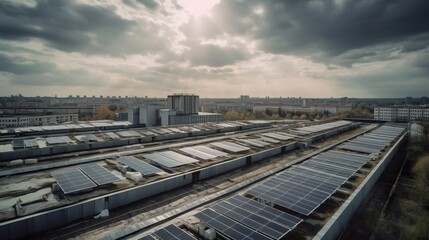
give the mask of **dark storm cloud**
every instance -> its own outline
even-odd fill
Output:
[[[393,43],[404,44],[403,51],[410,51],[418,50],[426,47],[429,41],[428,35],[421,36],[419,42],[414,42],[407,43],[407,40],[429,32],[429,24],[427,24],[427,15],[429,11],[429,1],[423,0],[382,0],[366,1],[344,0],[337,4],[332,0],[315,0],[311,1],[301,0],[268,1],[264,0],[251,0],[247,1],[223,1],[214,7],[213,13],[218,18],[206,17],[202,20],[204,24],[192,21],[184,27],[185,33],[189,36],[201,35],[210,38],[220,36],[226,32],[237,35],[245,35],[257,41],[259,48],[267,52],[277,54],[291,54],[310,58],[319,62],[329,62],[340,63],[342,59],[330,59],[351,50],[355,50],[386,43]],[[201,31],[195,31],[197,24],[212,26]],[[258,8],[264,9],[261,15],[256,12]],[[355,52],[356,57],[361,53]]]
[[[35,7],[15,5],[7,2],[0,2],[0,38],[8,40],[15,40],[30,41],[34,39],[40,39],[48,46],[62,51],[71,52],[81,52],[87,54],[103,54],[118,55],[156,51],[164,47],[161,43],[165,42],[156,37],[156,32],[157,28],[149,23],[143,23],[140,25],[133,21],[124,19],[116,14],[113,7],[106,7],[78,4],[74,2],[66,0],[45,0],[43,1],[38,1]],[[140,34],[147,36],[140,42]],[[147,34],[146,30],[153,34]]]
[[[49,72],[56,69],[55,65],[50,63],[46,63],[40,62],[36,60],[19,57],[11,57],[7,55],[0,53],[0,72],[5,72],[19,75],[36,74],[40,74],[44,73]]]

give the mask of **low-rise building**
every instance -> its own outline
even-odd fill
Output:
[[[395,121],[413,121],[417,119],[429,119],[429,108],[427,105],[417,106],[410,106],[407,105],[403,106],[380,107],[374,108],[374,120]]]
[[[64,114],[62,115],[26,115],[4,116],[0,116],[0,126],[1,128],[21,126],[32,126],[47,125],[51,123],[60,123],[64,122],[77,121],[78,119],[78,114]]]

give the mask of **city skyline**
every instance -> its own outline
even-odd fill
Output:
[[[23,1],[0,2],[0,97],[21,94],[25,96],[79,95],[96,96],[140,96],[161,97],[175,92],[194,93],[207,98],[221,97],[236,98],[243,94],[258,97],[271,96],[314,98],[343,97],[426,97],[429,84],[429,27],[425,22],[429,4],[423,0],[358,2],[345,0],[327,1],[226,1],[222,0],[188,1],[125,0],[121,1],[96,1],[90,4],[79,1]]]

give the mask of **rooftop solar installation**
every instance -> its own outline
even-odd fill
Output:
[[[226,141],[222,141],[224,142],[217,142],[209,143],[212,145],[222,149],[225,150],[235,153],[237,153],[250,150],[250,148],[241,145]]]
[[[324,131],[330,129],[347,125],[351,123],[352,122],[348,121],[340,120],[341,121],[337,121],[323,124],[304,127],[299,128],[295,129],[296,132],[301,134],[304,135],[311,133],[314,133]]]
[[[150,176],[154,175],[158,173],[164,172],[164,171],[143,161],[136,158],[132,156],[122,156],[118,158],[119,162],[120,162],[135,170],[139,172],[144,176]]]
[[[238,139],[238,141],[245,143],[252,146],[259,147],[264,147],[270,145],[270,144],[259,140],[253,139]]]
[[[261,135],[272,138],[279,140],[285,141],[288,140],[293,139],[293,137],[286,136],[274,133],[265,133],[261,134]]]
[[[168,168],[173,168],[185,165],[182,162],[176,161],[167,157],[165,157],[156,153],[151,153],[153,154],[145,154],[144,157],[162,166],[164,166]]]
[[[0,145],[0,152],[12,152],[13,150],[12,144],[7,144],[3,145]]]
[[[120,137],[114,133],[112,132],[105,132],[107,133],[102,133],[102,137],[106,139],[120,139]]]
[[[121,179],[102,166],[98,164],[94,163],[91,163],[87,164],[79,165],[78,168],[86,175],[98,185],[98,186],[108,184],[119,180]]]
[[[25,147],[28,148],[37,148],[39,147],[38,143],[36,139],[25,139],[24,142]]]
[[[197,218],[203,222],[207,225],[213,228],[220,234],[230,239],[239,240],[251,240],[256,239],[260,240],[271,239],[265,236],[260,233],[253,230],[221,214],[209,209],[204,210],[194,215]]]
[[[97,185],[78,169],[73,169],[66,172],[52,173],[51,174],[56,180],[58,184],[65,194],[67,194],[81,191],[91,189],[97,186]]]
[[[266,142],[271,143],[278,143],[281,141],[272,138],[266,137],[261,137],[260,139]]]
[[[173,151],[163,151],[161,152],[157,152],[157,154],[171,159],[182,163],[185,164],[190,164],[195,163],[200,161],[193,158],[177,153]]]
[[[90,141],[95,142],[99,140],[98,137],[93,134],[87,134],[85,135],[89,140]]]
[[[90,140],[84,135],[78,135],[74,136],[76,140],[78,140],[80,142],[87,142]]]
[[[141,135],[135,131],[120,131],[115,133],[124,138],[135,137],[140,137]]]
[[[397,126],[392,126],[384,125],[372,131],[361,136],[359,136],[345,143],[340,145],[338,148],[346,150],[352,151],[369,154],[378,154],[393,141],[397,137],[404,131],[405,127]]]
[[[227,153],[214,149],[204,146],[193,146],[193,148],[199,151],[212,155],[219,157],[225,156],[228,155]]]
[[[61,136],[59,137],[47,137],[46,139],[47,143],[51,145],[62,144],[68,144],[74,142],[67,136]]]
[[[280,239],[283,237],[294,228],[303,220],[294,216],[244,197],[238,195],[216,204],[211,207],[211,209],[229,218],[273,239]]]
[[[172,224],[158,230],[151,235],[157,237],[153,239],[168,240],[194,240],[196,239],[189,234],[178,227]]]
[[[20,148],[24,148],[24,140],[22,139],[14,139],[13,138],[12,143],[14,149]]]
[[[155,136],[156,134],[150,131],[142,131],[142,134],[146,136]]]
[[[206,153],[198,150],[192,147],[186,147],[179,149],[179,150],[190,155],[201,159],[206,160],[212,159],[217,157],[217,156]]]
[[[292,230],[300,223],[304,220],[269,206],[247,198],[239,195],[235,195],[225,201],[241,209],[251,212],[255,213],[261,216],[271,220]]]
[[[300,166],[296,166],[296,167],[288,169],[268,179],[261,184],[249,190],[248,193],[256,197],[289,209],[304,215],[309,215],[332,195],[342,185],[346,182],[348,178],[334,175]]]

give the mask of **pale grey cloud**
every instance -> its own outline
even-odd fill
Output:
[[[85,86],[90,86],[101,95],[111,95],[118,92],[127,95],[162,95],[177,91],[198,92],[207,96],[225,96],[234,97],[246,93],[262,96],[271,94],[289,96],[373,96],[418,96],[426,94],[423,90],[429,83],[429,26],[426,22],[429,2],[424,0],[376,0],[372,1],[294,0],[277,1],[273,0],[223,0],[200,6],[185,4],[180,0],[174,1],[144,0],[98,1],[39,0],[34,4],[18,4],[12,1],[0,1],[0,79],[1,85],[0,94],[9,95],[18,91],[34,93],[30,87],[35,86],[39,96],[54,91],[64,91],[58,94],[68,95],[67,90],[83,91]]]

